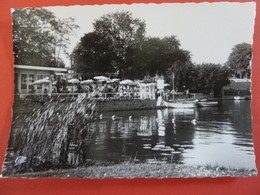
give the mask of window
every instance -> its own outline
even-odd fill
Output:
[[[37,75],[37,80],[39,80],[43,79],[43,75]]]
[[[31,85],[34,81],[34,79],[35,79],[33,74],[29,74],[29,75],[28,79],[29,77],[28,81],[29,89],[31,89],[31,90],[35,88],[33,87],[35,86]]]
[[[21,74],[21,89],[27,89],[27,74]]]

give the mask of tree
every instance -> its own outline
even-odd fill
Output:
[[[189,51],[179,49],[174,51],[173,55],[171,55],[170,61],[170,65],[166,72],[168,82],[173,82],[174,84],[174,89],[178,91],[181,91],[186,90],[191,88],[192,82],[191,80],[193,75],[193,65],[191,61],[191,55]],[[174,78],[174,82],[173,80]]]
[[[112,55],[117,57],[113,59],[112,65],[115,70],[119,72],[119,73],[123,78],[125,75],[125,69],[128,67],[129,61],[130,58],[131,60],[133,48],[138,46],[144,39],[145,31],[145,22],[137,18],[133,18],[132,14],[127,11],[121,11],[123,12],[118,12],[105,15],[98,19],[93,23],[94,28],[94,32],[103,40],[111,43],[110,47]]]
[[[180,49],[180,41],[174,36],[165,37],[163,38],[153,37],[145,38],[145,24],[142,20],[134,18],[131,13],[123,11],[105,15],[93,23],[94,27],[94,31],[83,36],[72,54],[73,67],[77,72],[86,73],[95,73],[117,72],[122,78],[137,79],[142,79],[146,76],[154,77],[156,75],[160,75],[167,76],[169,72],[177,72],[176,80],[181,89],[188,81],[186,81],[188,73],[184,72],[191,66],[190,53],[187,51]]]
[[[251,62],[252,56],[252,45],[247,43],[241,43],[234,46],[230,55],[228,59],[227,64],[232,70],[236,77],[249,77],[251,73],[250,60]]]
[[[139,47],[137,47],[134,55],[133,66],[134,66],[133,70],[135,70],[137,74],[143,77],[147,75],[152,76],[158,75],[162,75],[166,76],[170,73],[172,76],[172,72],[176,70],[174,65],[185,62],[190,59],[188,52],[179,48],[180,44],[178,40],[177,40],[175,36],[166,37],[162,38],[154,37],[147,38]]]
[[[50,66],[64,66],[64,64],[60,58],[60,52],[61,50],[65,51],[68,40],[68,36],[72,33],[75,28],[79,27],[73,23],[75,19],[69,18],[63,20],[56,18],[54,14],[46,9],[42,8],[23,8],[21,9],[16,9],[13,13],[13,46],[15,62],[17,64],[37,65]]]
[[[195,65],[194,68],[195,73],[193,79],[193,90],[197,91],[198,92],[203,92],[204,94],[208,94],[213,91],[215,97],[220,97],[221,93],[222,87],[228,84],[229,84],[230,68],[226,66],[223,66],[219,64],[215,64],[209,63],[207,64],[203,64]]]
[[[73,60],[72,61],[72,65],[74,69],[76,72],[85,73],[101,73],[114,72],[115,70],[112,64],[114,59],[115,59],[115,56],[113,52],[110,47],[111,43],[111,40],[109,39],[104,40],[97,34],[93,32],[91,33],[85,34],[81,39],[79,43],[73,51],[73,52],[71,56]]]

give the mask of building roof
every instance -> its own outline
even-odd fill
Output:
[[[223,89],[227,89],[240,90],[250,90],[251,88],[251,80],[249,79],[230,79],[231,83],[226,86],[223,87]]]
[[[67,72],[67,69],[65,68],[49,67],[43,66],[39,66],[23,65],[14,65],[15,70],[16,69],[20,69],[33,70],[40,70],[47,71],[62,72]]]

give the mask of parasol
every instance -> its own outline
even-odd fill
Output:
[[[82,85],[86,85],[93,84],[95,82],[91,79],[87,79],[89,80],[85,80],[79,83]]]
[[[108,81],[110,79],[108,77],[102,76],[97,76],[93,78],[99,81]]]
[[[134,83],[134,81],[127,79],[128,80],[124,80],[120,82],[118,82],[122,85],[133,85]]]
[[[47,76],[46,78],[38,80],[32,83],[31,85],[38,85],[47,84],[51,83],[51,82]]]
[[[77,79],[71,79],[67,81],[69,82],[67,83],[76,84],[81,82]]]

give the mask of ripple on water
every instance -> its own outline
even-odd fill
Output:
[[[155,156],[160,160],[160,155],[174,155],[173,163],[200,164],[204,164],[207,162],[231,167],[235,164],[237,160],[243,161],[246,159],[251,162],[253,160],[253,145],[252,132],[250,126],[250,120],[245,119],[245,115],[251,113],[245,113],[245,109],[239,109],[229,101],[220,108],[214,109],[193,109],[192,115],[185,113],[181,114],[170,109],[152,111],[132,111],[128,113],[127,111],[113,113],[119,116],[124,116],[116,122],[119,123],[124,127],[115,135],[111,134],[110,127],[107,123],[105,130],[110,132],[105,134],[108,139],[102,138],[109,147],[109,140],[113,141],[117,138],[119,143],[123,140],[129,142],[124,144],[127,152],[123,153],[126,155],[140,151],[137,157],[149,161]],[[192,125],[191,120],[197,118],[197,125]],[[129,123],[128,116],[133,116],[133,122]],[[175,117],[175,126],[172,125],[172,118]],[[110,147],[111,150],[117,150],[117,147]],[[244,102],[249,104],[244,106],[250,106],[250,102]],[[225,152],[223,152],[223,143],[225,148]],[[212,149],[215,155],[212,155]]]

